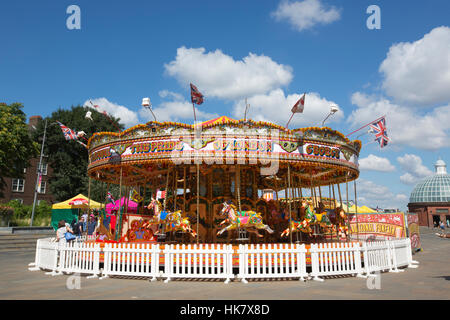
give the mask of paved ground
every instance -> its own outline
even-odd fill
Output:
[[[47,275],[42,271],[28,271],[28,264],[34,260],[34,252],[14,253],[0,253],[0,299],[70,299],[123,299],[132,300],[137,299],[170,300],[174,299],[225,300],[231,299],[260,300],[269,299],[273,300],[312,299],[364,299],[368,300],[379,299],[417,299],[446,300],[450,299],[450,239],[441,239],[434,235],[435,231],[423,229],[422,234],[422,243],[424,251],[414,255],[413,259],[421,262],[418,269],[407,269],[401,273],[381,273],[380,289],[368,289],[367,280],[353,277],[328,279],[322,283],[314,281],[300,282],[296,280],[274,281],[249,281],[248,285],[235,281],[225,285],[220,281],[172,281],[166,285],[163,281],[151,282],[140,279],[132,279],[114,278],[101,280],[81,278],[80,289],[68,289],[67,282],[71,280],[69,275],[58,276],[54,277]]]

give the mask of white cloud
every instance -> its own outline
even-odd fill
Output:
[[[422,38],[414,42],[403,42],[392,45],[385,59],[380,66],[379,71],[383,73],[384,77],[383,87],[388,94],[397,100],[419,105],[432,105],[440,103],[447,103],[450,99],[450,27],[443,26],[434,29]]]
[[[419,156],[412,154],[405,154],[404,156],[396,158],[402,169],[407,172],[399,178],[404,184],[414,184],[424,178],[433,174],[431,170],[422,164],[422,160]]]
[[[375,208],[375,207],[386,208],[398,208],[403,210],[407,208],[406,207],[408,201],[408,197],[403,194],[396,194],[391,191],[388,187],[381,185],[377,184],[372,181],[361,178],[357,180],[358,206],[364,205]]]
[[[121,118],[119,122],[124,124],[126,129],[133,126],[139,124],[138,114],[124,106],[118,104],[110,101],[103,97],[104,98],[97,98],[91,100],[94,105],[97,105],[111,115],[117,118]],[[87,99],[83,105],[92,108],[92,106]]]
[[[165,121],[177,121],[190,123],[194,123],[194,115],[192,105],[192,103],[186,101],[182,95],[166,90],[164,90],[159,92],[160,97],[165,98],[170,98],[170,101],[164,101],[158,106],[153,108],[153,111],[158,121],[162,122]],[[205,120],[212,119],[219,116],[217,114],[213,114],[205,112],[200,109],[196,107],[196,114],[197,120]],[[154,119],[149,110],[143,108],[139,110],[139,114],[141,118],[145,119],[145,122],[149,121],[153,121]]]
[[[357,92],[352,95],[352,103],[357,106],[348,119],[354,129],[370,122],[383,115],[386,115],[386,123],[388,136],[391,140],[390,144],[408,146],[426,150],[436,150],[441,148],[450,146],[450,128],[447,123],[450,123],[450,104],[445,106],[439,107],[427,113],[422,114],[412,109],[393,103],[386,99],[367,95],[363,93]]]
[[[393,166],[387,158],[379,157],[372,154],[370,154],[367,158],[363,158],[359,160],[359,169],[362,170],[370,170],[384,172],[391,172],[395,170],[395,166]]]
[[[271,15],[278,21],[288,21],[295,30],[302,31],[311,28],[318,24],[322,24],[324,25],[329,24],[340,19],[340,10],[332,6],[328,8],[319,0],[305,0],[303,1],[297,1],[293,2],[285,1],[281,1],[277,9]]]
[[[282,89],[277,89],[265,94],[257,95],[250,97],[247,101],[250,105],[248,113],[248,117],[256,121],[268,121],[276,123],[280,125],[285,126],[291,115],[291,109],[303,94],[293,94],[286,96]],[[323,98],[317,93],[314,92],[310,93],[306,93],[304,112],[295,114],[293,117],[289,126],[291,128],[302,126],[321,126],[322,122],[329,113],[331,105],[339,106],[334,102]],[[245,107],[245,101],[241,100],[234,104],[232,115],[239,119],[244,117]],[[328,119],[325,126],[332,122],[338,121],[344,118],[344,112],[340,110]]]
[[[211,97],[233,100],[252,96],[265,93],[290,83],[293,77],[292,68],[275,62],[269,57],[262,55],[258,55],[251,53],[241,60],[237,60],[218,49],[213,52],[205,52],[205,48],[187,48],[183,46],[177,49],[176,59],[164,65],[166,74],[176,78],[183,87],[188,87],[190,83],[194,83],[203,95],[204,93],[206,100]]]

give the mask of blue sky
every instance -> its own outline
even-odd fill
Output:
[[[362,204],[406,209],[409,195],[415,183],[434,171],[433,165],[439,156],[449,163],[450,79],[450,2],[446,0],[424,1],[303,0],[290,1],[17,1],[0,3],[0,100],[8,103],[22,101],[26,115],[49,115],[59,107],[66,108],[92,100],[116,116],[120,116],[127,126],[150,121],[151,115],[140,107],[141,98],[149,96],[158,120],[173,120],[192,123],[192,107],[189,103],[189,82],[193,82],[206,97],[205,103],[198,108],[198,116],[204,120],[220,114],[240,119],[246,97],[250,104],[250,117],[256,120],[266,120],[285,125],[290,115],[289,110],[303,92],[307,94],[304,114],[295,114],[291,127],[319,125],[326,115],[331,104],[339,105],[340,111],[327,121],[327,125],[346,134],[364,124],[384,114],[392,142],[382,150],[365,135],[361,137],[364,146],[361,152],[361,177],[358,182]],[[81,9],[81,30],[69,30],[66,25],[68,6],[75,4]],[[381,11],[381,29],[369,30],[365,23],[370,16],[366,11],[370,5],[378,5]]]

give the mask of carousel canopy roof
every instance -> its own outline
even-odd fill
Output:
[[[270,178],[263,180],[261,187],[281,189],[284,185],[288,164],[293,175],[297,177],[298,183],[305,186],[329,184],[355,180],[359,175],[358,160],[361,144],[359,140],[351,141],[341,133],[326,127],[316,127],[300,128],[291,130],[269,122],[246,120],[237,120],[224,116],[193,125],[171,122],[150,122],[138,125],[119,133],[109,132],[97,132],[88,140],[89,158],[88,174],[95,179],[118,184],[120,169],[124,170],[123,185],[142,185],[153,177],[163,175],[171,168],[180,168],[184,165],[191,166],[199,162],[206,167],[234,167],[238,163],[244,166],[261,168],[261,176]],[[271,180],[270,175],[277,178]],[[272,169],[264,172],[265,168]]]

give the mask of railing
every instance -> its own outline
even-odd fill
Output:
[[[130,276],[151,277],[154,282],[159,274],[159,258],[160,250],[159,245],[147,244],[135,244],[131,243],[121,244],[112,244],[106,243],[103,249],[104,255],[104,267],[101,279],[114,275]]]
[[[320,276],[351,275],[355,275],[361,277],[363,272],[361,260],[361,249],[359,243],[322,243],[320,244],[311,244],[310,252],[311,254],[311,261],[312,271],[310,275],[312,276],[314,280],[321,281],[325,280]]]
[[[232,245],[211,244],[193,245],[186,245],[167,245],[164,251],[164,259],[165,263],[163,276],[166,277],[165,283],[169,282],[172,278],[209,278],[224,279],[227,284],[234,276],[232,272],[232,260],[233,250]]]
[[[341,275],[371,276],[375,272],[399,272],[402,267],[416,268],[419,262],[413,260],[410,239],[399,239],[383,241],[365,242],[311,244],[309,251],[304,245],[294,244],[272,244],[240,245],[236,251],[231,245],[216,244],[186,245],[165,245],[165,249],[161,250],[159,244],[113,243],[105,243],[102,249],[99,243],[78,240],[71,242],[55,242],[54,237],[37,240],[35,261],[30,266],[29,270],[48,270],[47,274],[56,275],[64,273],[74,273],[87,274],[92,277],[127,276],[149,277],[153,282],[159,277],[164,277],[167,284],[172,278],[217,279],[225,279],[226,284],[235,277],[233,270],[233,257],[239,268],[236,277],[246,284],[248,279],[269,278],[298,278],[302,280],[311,277],[315,280],[323,281],[323,277]],[[311,259],[311,273],[307,273],[306,257],[309,252]],[[103,253],[103,269],[100,269],[100,258]],[[164,262],[163,271],[159,271],[162,258]]]
[[[240,278],[242,282],[247,283],[246,279],[253,278],[299,278],[302,280],[309,275],[306,271],[306,250],[305,245],[293,244],[263,244],[249,245],[245,245],[239,245],[238,253],[239,255],[239,273],[237,277]]]

